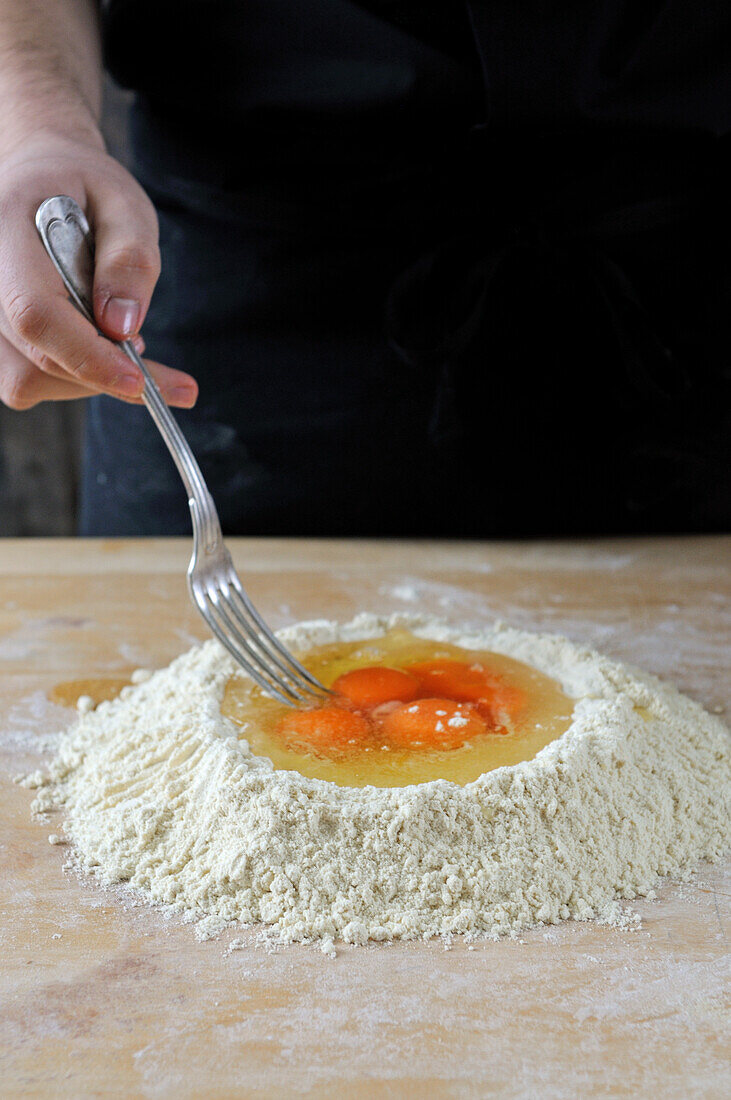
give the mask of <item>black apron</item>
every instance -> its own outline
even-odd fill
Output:
[[[728,16],[723,6],[704,17],[718,48],[708,51],[708,32],[680,5],[662,3],[629,15],[618,5],[348,3],[343,0],[139,4],[120,0],[105,12],[107,61],[114,74],[138,92],[132,118],[135,167],[160,216],[163,271],[144,330],[150,356],[192,372],[202,387],[197,409],[177,415],[202,465],[228,533],[252,534],[495,536],[722,529],[728,522],[728,216]],[[185,534],[190,526],[183,488],[146,411],[103,398],[90,401],[83,487],[82,531],[95,534]]]

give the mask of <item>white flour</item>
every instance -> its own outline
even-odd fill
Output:
[[[330,950],[334,938],[354,942],[464,933],[498,935],[569,918],[620,920],[617,899],[651,895],[659,875],[680,874],[702,858],[717,860],[729,845],[730,740],[723,724],[672,687],[557,636],[531,634],[499,625],[471,635],[417,615],[360,616],[344,626],[319,620],[280,631],[280,637],[293,648],[375,637],[400,624],[422,636],[511,655],[554,677],[576,702],[569,730],[530,761],[490,772],[463,788],[443,781],[396,789],[346,788],[273,769],[269,761],[252,755],[237,726],[220,715],[220,699],[235,665],[215,641],[193,649],[148,678],[142,672],[120,698],[82,715],[63,738],[48,775],[29,777],[28,784],[42,787],[33,806],[38,813],[65,807],[65,832],[82,867],[109,883],[123,881],[156,901],[198,920],[199,935],[211,935],[230,922],[263,923],[283,942],[321,938]]]

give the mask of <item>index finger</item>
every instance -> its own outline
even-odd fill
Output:
[[[62,367],[76,382],[122,396],[138,396],[145,385],[141,373],[112,342],[98,333],[93,325],[85,319],[68,298],[61,279],[37,236],[33,225],[26,226],[15,221],[4,225],[0,269],[0,307],[4,316],[2,326],[5,337],[20,351],[30,345]]]

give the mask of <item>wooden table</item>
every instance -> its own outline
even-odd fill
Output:
[[[30,820],[31,792],[10,783],[10,776],[37,764],[44,736],[70,722],[71,712],[48,704],[45,693],[59,681],[163,665],[205,633],[187,599],[184,576],[189,549],[186,541],[8,541],[0,542],[0,742],[2,777],[0,856],[0,1094],[4,1097],[236,1098],[241,1097],[404,1098],[481,1097],[550,1099],[599,1097],[718,1098],[729,1095],[729,1005],[724,996],[730,878],[727,867],[703,867],[689,884],[662,886],[658,901],[636,904],[644,925],[633,933],[579,923],[531,931],[518,940],[476,944],[413,943],[340,949],[334,961],[311,945],[268,952],[247,932],[245,948],[226,954],[234,933],[200,945],[190,927],[137,903],[122,888],[108,890],[63,871],[64,848],[48,844],[49,827]],[[358,610],[427,609],[455,622],[481,623],[499,616],[518,626],[560,631],[668,677],[709,709],[728,705],[723,673],[728,635],[728,569],[731,540],[705,538],[567,543],[479,544],[234,540],[235,560],[255,601],[274,625],[314,616],[348,617]]]

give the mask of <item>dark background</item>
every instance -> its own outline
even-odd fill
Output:
[[[0,404],[0,536],[71,536],[77,532],[80,449],[86,401],[44,403],[20,414]],[[123,163],[128,163],[127,119],[132,93],[124,92],[107,77],[106,81],[103,127],[109,151]],[[718,458],[708,497],[713,522],[693,524],[692,530],[720,530],[724,526],[717,518],[728,514],[728,469],[722,457]]]

